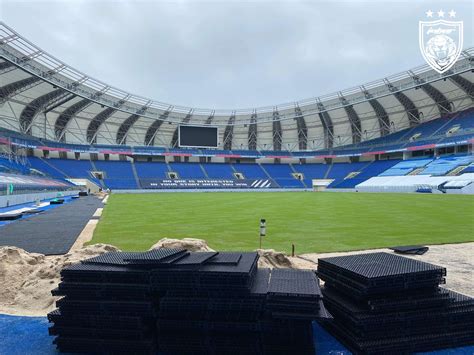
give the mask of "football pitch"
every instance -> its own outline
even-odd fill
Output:
[[[267,222],[267,235],[263,240],[263,247],[289,252],[293,243],[298,253],[344,251],[368,249],[401,245],[452,243],[474,241],[474,197],[465,195],[396,194],[290,192],[261,193],[244,192],[238,193],[217,192],[213,193],[161,193],[139,194],[111,194],[91,243],[108,243],[127,251],[146,250],[161,238],[181,238],[188,237],[205,239],[211,247],[217,250],[255,250],[259,244],[259,220],[264,217]]]

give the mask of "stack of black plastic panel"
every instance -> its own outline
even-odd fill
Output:
[[[446,269],[438,266],[388,253],[371,253],[318,259],[318,274],[326,283],[322,290],[325,305],[334,319],[324,322],[325,326],[354,353],[374,354],[387,353],[402,353],[432,350],[474,344],[474,299],[438,286],[445,282]]]
[[[314,354],[311,320],[327,317],[321,298],[318,278],[314,271],[281,269],[257,269],[257,253],[240,253],[214,252],[192,253],[182,250],[162,249],[143,253],[108,253],[65,268],[61,273],[62,281],[52,295],[65,296],[57,301],[59,309],[49,314],[49,320],[55,324],[50,329],[50,334],[56,336],[55,343],[62,352],[137,353],[151,353],[176,354],[195,353],[220,354],[225,352],[240,353],[300,353]]]

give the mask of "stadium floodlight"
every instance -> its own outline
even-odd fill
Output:
[[[266,220],[262,218],[260,221],[260,234],[259,232],[260,238],[260,249],[262,249],[262,237],[266,236]]]

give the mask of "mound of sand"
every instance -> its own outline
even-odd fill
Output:
[[[29,253],[22,249],[14,247],[0,247],[0,313],[17,314],[35,316],[44,315],[55,308],[54,303],[56,298],[51,295],[51,290],[55,288],[59,282],[61,269],[66,266],[110,251],[119,251],[116,247],[104,244],[95,244],[61,256],[44,256],[43,254]]]
[[[198,252],[215,251],[210,248],[205,240],[192,238],[175,239],[163,238],[151,247],[150,250],[156,249],[169,248],[174,249],[179,248],[183,248],[189,251],[194,252]]]
[[[272,249],[258,249],[256,250],[260,257],[259,256],[258,266],[261,268],[285,268],[308,269],[316,269],[316,265],[310,261],[301,259],[297,257],[289,257],[286,253],[278,252]]]

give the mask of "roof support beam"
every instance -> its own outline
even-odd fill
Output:
[[[255,111],[251,116],[248,132],[248,149],[251,150],[257,150],[257,115]]]
[[[155,138],[159,128],[167,118],[171,111],[172,107],[170,105],[170,108],[159,116],[159,119],[154,121],[149,127],[145,135],[145,139],[144,144],[147,146],[153,146],[155,142]]]
[[[349,103],[342,94],[343,93],[339,93],[339,97],[341,102],[348,117],[350,123],[352,136],[352,142],[353,144],[360,143],[362,138],[362,133],[361,122],[359,117],[352,105],[349,104]]]
[[[380,132],[380,136],[384,136],[390,133],[390,121],[387,113],[384,107],[380,103],[377,99],[374,99],[372,95],[363,87],[361,87],[362,90],[369,103],[376,114],[378,120]]]
[[[86,134],[88,143],[95,144],[97,139],[97,134],[101,125],[111,116],[116,112],[119,107],[123,105],[126,102],[125,99],[119,101],[115,107],[109,107],[105,109],[96,115],[91,121],[88,126]]]
[[[298,142],[299,150],[306,150],[307,148],[307,128],[305,120],[301,110],[299,106],[297,104],[295,107],[295,118],[297,125]]]
[[[116,139],[116,143],[122,145],[122,144],[126,144],[126,140],[131,127],[133,126],[140,117],[140,115],[144,114],[147,110],[149,106],[151,103],[151,101],[147,101],[149,102],[144,106],[135,114],[129,116],[120,126],[117,132]]]
[[[232,150],[233,131],[235,119],[235,111],[234,111],[229,118],[228,123],[226,127],[224,132],[223,143],[223,149],[228,150]]]
[[[330,149],[333,147],[334,143],[334,129],[333,125],[332,120],[329,114],[326,110],[323,104],[322,104],[319,100],[317,104],[319,112],[318,115],[322,124],[324,133],[324,145],[325,149]]]
[[[452,112],[452,107],[453,105],[440,91],[430,84],[426,82],[411,71],[408,71],[415,83],[420,86],[415,87],[415,90],[421,87],[422,90],[434,101],[438,108],[440,116],[443,116],[448,113]]]
[[[19,119],[22,132],[30,134],[32,125],[37,114],[44,110],[47,106],[62,99],[71,94],[67,91],[63,89],[56,89],[31,101],[22,111]]]
[[[272,126],[273,133],[273,150],[277,151],[281,151],[282,145],[282,130],[279,112],[278,111],[276,107],[275,107],[273,111],[273,128]]]
[[[473,83],[467,79],[457,74],[456,75],[450,76],[449,79],[453,82],[471,98],[471,100],[474,100],[474,83]]]
[[[420,117],[420,113],[415,105],[412,100],[409,99],[404,93],[399,91],[386,79],[384,79],[385,82],[390,91],[392,91],[394,96],[397,100],[403,106],[405,111],[407,115],[409,126],[413,127],[419,124],[421,119]]]

